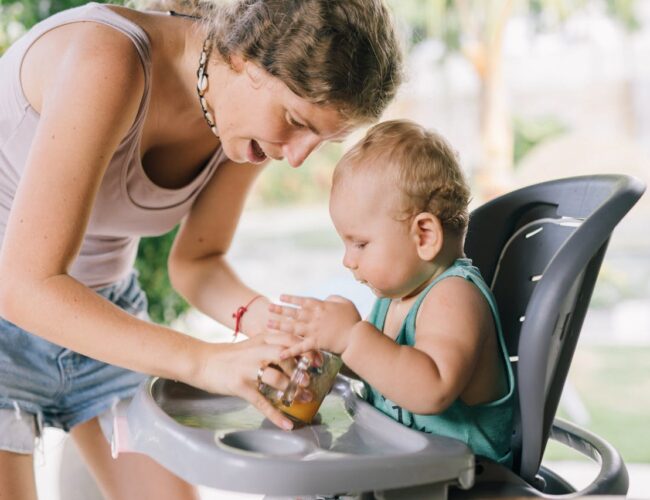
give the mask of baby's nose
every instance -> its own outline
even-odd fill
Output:
[[[356,263],[347,252],[344,254],[343,261],[343,266],[351,270],[356,269]]]

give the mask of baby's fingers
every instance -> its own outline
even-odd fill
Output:
[[[294,335],[295,336],[302,336],[306,333],[306,329],[304,325],[294,320],[269,319],[267,322],[267,328],[275,332]]]
[[[302,354],[316,349],[316,342],[314,338],[309,338],[301,342],[290,347],[286,349],[280,353],[280,359],[283,360],[301,355]]]
[[[310,297],[299,296],[286,294],[282,294],[279,301],[296,306],[303,307],[307,307],[315,305],[323,301]]]
[[[272,313],[277,315],[286,317],[294,319],[299,318],[301,310],[300,308],[292,306],[285,306],[278,304],[272,303],[268,305],[268,310]]]

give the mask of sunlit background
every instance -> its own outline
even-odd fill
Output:
[[[467,0],[394,0],[390,2],[403,37],[407,58],[407,81],[383,118],[411,118],[446,135],[458,151],[474,192],[473,207],[497,195],[531,183],[568,176],[601,173],[628,173],[650,182],[650,2],[603,0]],[[650,497],[650,379],[647,368],[650,357],[650,198],[646,195],[619,226],[610,244],[584,326],[559,413],[610,441],[622,454],[632,473],[630,497]],[[307,293],[320,296],[336,293],[350,297],[366,312],[372,302],[371,294],[352,281],[341,264],[342,248],[328,218],[327,200],[331,174],[336,160],[362,132],[357,133],[345,144],[324,146],[296,170],[283,163],[271,164],[257,181],[232,248],[232,263],[245,280],[262,292],[276,298],[282,292]],[[143,241],[138,265],[151,300],[151,317],[210,340],[224,338],[226,331],[191,309],[169,289],[164,266],[171,235]],[[82,1],[0,1],[0,52],[37,20]],[[596,471],[560,447],[550,447],[545,459],[579,484],[588,482]]]

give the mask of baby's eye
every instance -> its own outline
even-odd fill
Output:
[[[354,243],[355,248],[362,249],[367,245],[367,242],[358,242]]]

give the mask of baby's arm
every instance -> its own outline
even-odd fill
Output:
[[[421,305],[416,321],[416,341],[414,347],[400,346],[369,323],[345,314],[343,309],[328,300],[300,299],[307,301],[301,304],[295,298],[290,302],[302,306],[293,312],[280,311],[279,305],[271,311],[293,316],[289,319],[284,319],[273,324],[277,329],[305,336],[305,341],[285,351],[286,356],[298,354],[301,349],[335,349],[350,368],[390,400],[415,413],[430,414],[442,412],[459,396],[467,385],[475,368],[485,335],[492,321],[491,314],[485,301],[474,285],[461,278],[447,278],[436,285],[429,293]],[[338,333],[339,339],[333,340]]]

